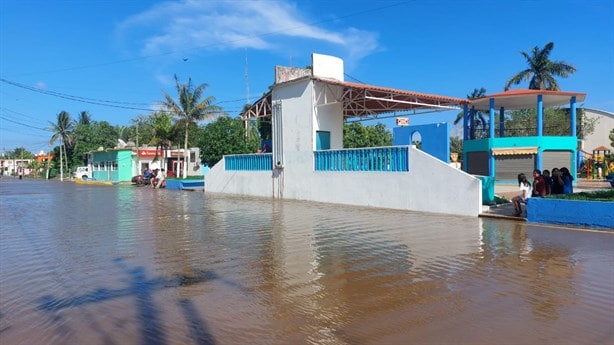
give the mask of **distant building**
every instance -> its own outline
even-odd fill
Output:
[[[614,128],[614,113],[594,109],[584,108],[585,116],[589,119],[597,119],[595,126],[594,132],[584,138],[585,139],[580,141],[580,149],[586,153],[592,154],[593,150],[601,146],[605,146],[614,152],[614,147],[611,146],[611,142],[609,138],[610,131]]]

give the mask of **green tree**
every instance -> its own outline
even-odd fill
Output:
[[[372,126],[363,126],[361,122],[344,123],[343,132],[343,148],[352,148],[375,147],[388,146],[392,145],[392,134],[382,122]]]
[[[462,153],[463,151],[463,140],[462,138],[457,136],[452,136],[454,137],[450,137],[450,152],[453,153]]]
[[[516,110],[506,113],[505,122],[505,136],[534,136],[537,132],[537,117],[535,109],[523,109],[521,110]],[[567,136],[571,134],[570,108],[545,108],[544,113],[543,134],[547,136]],[[576,131],[578,138],[584,138],[593,133],[598,119],[596,118],[589,118],[585,116],[584,109],[580,108],[577,111]],[[495,129],[498,131],[498,122]]]
[[[156,149],[156,156],[154,159],[154,161],[158,159],[157,154],[158,149],[167,149],[171,147],[172,143],[172,138],[175,133],[175,127],[172,122],[172,115],[167,112],[162,111],[158,111],[150,115],[151,121],[151,134],[152,138],[150,142],[151,145],[155,145]]]
[[[87,153],[96,150],[100,147],[107,148],[114,148],[117,144],[118,134],[115,127],[110,124],[106,121],[92,121],[88,124],[78,124],[73,131],[73,135],[75,138],[75,144],[73,150],[72,149],[71,161],[73,167],[83,165],[87,162]]]
[[[548,42],[542,50],[537,46],[533,48],[530,54],[521,50],[520,54],[527,60],[528,68],[518,73],[510,78],[505,85],[505,91],[509,90],[512,85],[517,85],[524,81],[529,81],[529,89],[548,90],[559,90],[559,85],[554,77],[561,77],[565,78],[577,71],[576,68],[566,62],[560,61],[553,61],[549,59],[551,53],[554,46],[554,42]]]
[[[209,96],[201,100],[204,95],[204,91],[208,85],[204,83],[194,87],[191,78],[189,78],[187,84],[180,84],[175,74],[176,89],[178,97],[178,103],[168,94],[164,92],[164,98],[163,105],[167,111],[178,118],[183,125],[185,134],[184,141],[184,161],[188,162],[189,128],[190,124],[199,121],[211,118],[222,110],[212,103],[216,100],[213,96]],[[186,178],[187,174],[187,164],[183,164],[183,177]]]
[[[50,145],[54,144],[57,140],[60,140],[60,175],[63,180],[63,168],[64,170],[63,161],[67,162],[66,163],[66,171],[69,171],[68,166],[67,152],[66,149],[67,145],[71,145],[73,141],[73,131],[75,127],[75,122],[71,118],[69,113],[65,111],[61,111],[57,116],[56,123],[49,121],[51,127],[47,129],[53,132],[50,142]]]
[[[251,136],[246,136],[245,127],[241,118],[232,118],[226,115],[218,117],[215,121],[208,124],[202,129],[202,133],[199,137],[200,141],[201,157],[202,162],[212,167],[225,155],[232,154],[244,154],[256,152],[260,145],[259,138]]]
[[[477,133],[476,138],[478,139],[487,137],[487,126],[488,122],[485,115],[482,111],[476,110],[474,118],[474,127]],[[471,100],[480,98],[486,96],[486,89],[482,87],[479,89],[475,88],[471,94],[467,95],[467,99]],[[465,112],[459,112],[453,124],[456,125],[463,119],[464,113]]]
[[[16,159],[32,159],[36,156],[33,153],[25,149],[25,147],[18,147],[13,150],[6,153],[9,157]]]
[[[88,125],[92,122],[92,118],[88,111],[81,111],[79,114],[77,122],[78,125]]]
[[[610,131],[609,136],[609,140],[611,141],[610,146],[614,147],[614,128]]]

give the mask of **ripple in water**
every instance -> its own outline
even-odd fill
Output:
[[[514,222],[290,201],[235,197],[125,186],[97,187],[55,182],[1,179],[0,214],[3,223],[0,238],[0,344],[375,344],[421,343],[430,344],[591,344],[614,343],[613,255],[614,234],[541,227]]]

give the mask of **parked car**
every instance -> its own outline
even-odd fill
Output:
[[[80,166],[82,167],[77,167],[74,174],[74,178],[87,179],[91,179],[91,172],[90,172],[88,167],[86,166]]]

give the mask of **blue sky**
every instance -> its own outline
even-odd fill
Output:
[[[254,1],[40,0],[1,0],[0,8],[0,151],[23,147],[35,153],[48,150],[51,133],[45,130],[60,111],[68,111],[75,119],[80,111],[88,111],[96,121],[107,121],[113,125],[129,125],[135,116],[149,114],[163,97],[162,90],[174,96],[174,74],[183,82],[190,77],[196,84],[207,83],[206,95],[212,95],[231,116],[237,116],[248,96],[254,102],[273,82],[274,65],[303,67],[309,64],[313,52],[341,57],[345,62],[346,80],[393,88],[464,98],[475,88],[485,87],[488,93],[500,92],[508,78],[527,67],[519,52],[554,41],[551,59],[572,64],[579,70],[568,79],[558,79],[562,90],[586,92],[585,107],[614,112],[614,6],[612,0],[570,1],[463,1],[426,0],[416,1]],[[413,124],[454,120],[456,111],[410,118]]]

